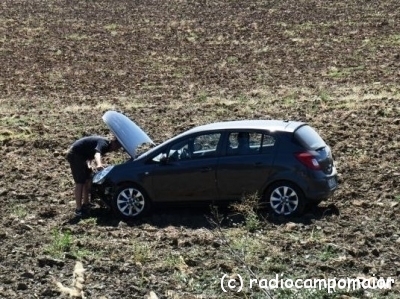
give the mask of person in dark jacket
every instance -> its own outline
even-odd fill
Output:
[[[90,182],[91,170],[90,165],[92,160],[94,160],[96,165],[96,170],[100,170],[104,168],[102,162],[102,157],[107,153],[118,150],[122,146],[115,137],[110,140],[101,136],[87,136],[75,141],[69,149],[67,155],[67,159],[70,165],[71,170],[75,185],[74,193],[76,205],[75,216],[81,216],[89,211],[89,200]]]

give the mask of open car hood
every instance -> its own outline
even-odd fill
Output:
[[[124,149],[134,159],[136,155],[136,148],[140,145],[145,143],[149,143],[154,144],[153,142],[145,132],[126,116],[122,114],[115,111],[108,111],[103,115],[102,119],[119,141]]]

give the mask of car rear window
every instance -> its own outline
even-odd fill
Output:
[[[295,131],[294,135],[295,137],[300,143],[303,146],[307,149],[311,150],[315,150],[326,146],[325,142],[313,128],[307,125],[304,125]]]

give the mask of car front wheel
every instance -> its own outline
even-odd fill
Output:
[[[268,189],[266,193],[266,199],[269,203],[269,207],[274,214],[282,216],[292,216],[299,215],[303,212],[305,205],[305,199],[303,194],[299,187],[292,183],[283,181],[272,184]]]
[[[147,196],[144,191],[137,187],[133,185],[125,185],[117,190],[116,194],[113,199],[112,206],[115,213],[123,219],[128,220],[136,219],[142,216],[149,210],[150,206],[150,202]]]

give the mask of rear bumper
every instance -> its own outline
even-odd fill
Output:
[[[337,174],[321,179],[313,179],[308,186],[307,190],[305,190],[305,196],[307,197],[309,201],[314,202],[319,202],[327,199],[332,196],[337,189],[338,187],[338,181]]]

